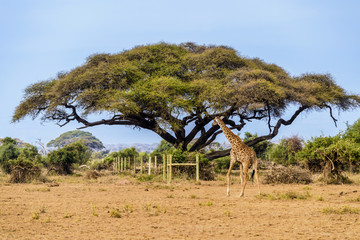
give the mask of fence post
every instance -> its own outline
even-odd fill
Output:
[[[172,180],[172,157],[171,153],[168,157],[168,184],[170,184]]]
[[[134,174],[136,174],[136,155],[134,155]]]
[[[199,154],[197,154],[196,157],[196,180],[198,183],[199,179]]]
[[[165,155],[164,153],[162,158],[163,164],[163,181],[166,181],[166,165],[167,161],[166,160]]]
[[[140,173],[143,174],[143,158],[141,155],[140,160]]]
[[[170,164],[169,166],[170,161],[169,158],[170,160],[169,156],[171,155],[167,155],[166,158],[167,165],[166,163],[167,170],[166,173],[167,171],[166,177],[167,175],[167,181],[168,185],[170,180],[169,179],[169,171],[170,169],[169,168]]]
[[[154,170],[154,173],[157,173],[157,156],[155,156]]]
[[[115,160],[113,164],[113,170],[117,171],[116,170],[116,157]]]
[[[123,169],[123,158],[120,158],[120,170],[122,173]]]
[[[148,175],[151,175],[151,156],[149,156],[148,169]]]

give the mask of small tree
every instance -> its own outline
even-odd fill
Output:
[[[133,157],[138,155],[138,153],[136,149],[134,148],[136,147],[130,147],[132,148],[127,148],[122,150],[122,151],[119,152],[120,156],[124,157],[128,157],[133,158]]]
[[[343,171],[350,168],[348,167],[351,165],[358,167],[359,166],[360,150],[360,145],[345,138],[343,138],[340,134],[333,137],[320,137],[314,138],[306,143],[304,148],[299,152],[297,153],[296,158],[305,162],[309,169],[314,172],[317,171],[322,171],[324,176],[324,180],[328,183],[346,183],[350,181],[348,178],[343,175]]]
[[[166,141],[165,140],[161,140],[158,146],[153,150],[153,154],[161,156],[163,154],[165,154],[171,152],[175,149],[173,146],[173,145]]]

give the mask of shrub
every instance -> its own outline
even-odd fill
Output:
[[[91,169],[99,171],[104,170],[108,170],[113,168],[113,164],[114,160],[115,159],[107,157],[103,160],[99,161],[95,161],[90,167]]]
[[[2,169],[5,173],[11,174],[10,178],[10,182],[17,183],[29,182],[36,179],[40,179],[41,172],[39,164],[41,157],[36,147],[26,143],[24,147],[18,147],[15,139],[7,137],[3,139],[3,144],[0,148],[0,165]]]
[[[0,167],[3,172],[9,174],[11,171],[11,166],[9,161],[12,160],[17,159],[20,153],[19,149],[16,145],[16,140],[13,139],[9,137],[7,137],[3,139],[3,145],[0,146]]]
[[[341,136],[340,134],[333,137],[317,137],[307,142],[302,150],[296,154],[296,158],[304,162],[311,171],[316,172],[323,171],[323,180],[327,183],[339,184],[342,183],[349,183],[349,178],[343,175],[343,171],[350,169],[353,170],[359,168],[360,148],[360,144],[359,144]]]
[[[302,139],[296,136],[292,136],[294,137],[286,138],[282,139],[279,144],[275,144],[268,150],[267,154],[267,158],[272,161],[279,164],[286,165],[294,165],[296,162],[295,156],[297,152],[299,152],[302,148]]]
[[[64,146],[64,147],[57,150],[53,151],[48,155],[49,171],[54,171],[59,174],[72,174],[73,164],[77,163],[78,164],[85,164],[88,160],[90,156],[90,153],[87,147],[83,143],[79,142],[76,142],[69,145]]]
[[[34,180],[39,180],[41,176],[41,170],[39,166],[35,163],[29,160],[19,157],[18,159],[10,161],[11,169],[10,182],[15,183],[23,183],[28,182]]]
[[[119,209],[112,209],[110,212],[110,217],[117,218],[121,218],[121,213]]]
[[[230,158],[231,157],[228,156],[224,157],[218,158],[213,161],[215,165],[215,170],[216,172],[220,172],[225,169],[229,169],[230,162]]]
[[[312,182],[312,176],[310,172],[310,171],[301,168],[297,166],[290,166],[286,167],[282,166],[279,166],[271,168],[269,172],[265,172],[263,178],[264,183],[269,184],[278,183],[282,183],[286,184],[295,183],[308,184]]]

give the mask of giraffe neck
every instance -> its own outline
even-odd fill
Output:
[[[231,131],[225,124],[221,119],[217,119],[219,120],[217,121],[224,134],[232,146],[234,144],[232,143],[238,142],[242,142],[242,141],[239,136],[238,136]]]

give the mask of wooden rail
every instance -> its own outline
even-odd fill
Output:
[[[172,181],[172,167],[179,166],[195,166],[196,168],[196,180],[198,183],[199,179],[199,156],[197,153],[196,158],[196,162],[194,163],[172,163],[172,155],[168,155],[167,158],[167,182],[169,185]],[[164,175],[163,176],[164,178]]]

